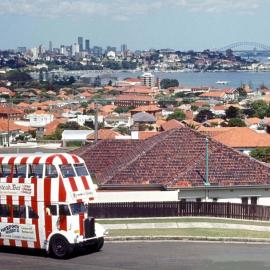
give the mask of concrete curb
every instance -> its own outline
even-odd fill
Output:
[[[254,244],[270,244],[270,238],[249,238],[227,237],[217,237],[191,236],[118,236],[114,237],[105,237],[105,242],[136,242],[140,241],[144,242],[149,241],[149,242],[154,241],[168,241],[198,242],[208,242],[233,243]]]

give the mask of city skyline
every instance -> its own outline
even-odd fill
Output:
[[[202,1],[194,0],[170,0],[166,1],[118,0],[114,1],[80,0],[75,1],[67,0],[63,1],[41,0],[34,1],[26,0],[2,0],[0,4],[0,29],[2,36],[0,43],[0,49],[13,49],[20,46],[35,47],[41,44],[46,48],[51,39],[54,47],[58,47],[62,44],[70,45],[76,42],[76,38],[80,36],[90,40],[90,46],[119,46],[125,42],[130,49],[168,48],[184,50],[192,49],[197,50],[219,48],[238,41],[256,41],[270,45],[266,33],[269,32],[270,24],[267,23],[270,0],[206,0]]]

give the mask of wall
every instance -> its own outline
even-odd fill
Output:
[[[147,202],[170,201],[177,201],[183,199],[187,201],[191,201],[195,202],[197,199],[201,199],[201,201],[213,202],[215,198],[219,202],[241,203],[243,197],[248,197],[249,205],[251,202],[251,197],[257,197],[257,205],[266,205],[270,206],[270,189],[264,187],[258,188],[242,188],[238,187],[236,188],[232,187],[227,189],[186,189],[170,191],[103,191],[98,191],[97,196],[95,202]]]
[[[106,192],[98,191],[97,193],[95,202],[140,202],[167,201],[177,201],[178,199],[178,191],[120,191]]]

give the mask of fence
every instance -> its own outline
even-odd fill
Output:
[[[226,203],[200,202],[142,202],[110,203],[98,203],[90,204],[88,209],[89,215],[98,218],[128,218],[151,217],[173,217],[196,216],[202,216],[240,219],[259,220],[270,220],[270,207],[266,206],[250,205]]]

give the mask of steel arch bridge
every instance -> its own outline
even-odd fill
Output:
[[[263,51],[270,51],[270,46],[268,45],[263,44],[256,42],[236,42],[219,49],[218,51],[225,51],[229,49],[235,50],[235,49],[243,47],[250,47],[262,50]]]

